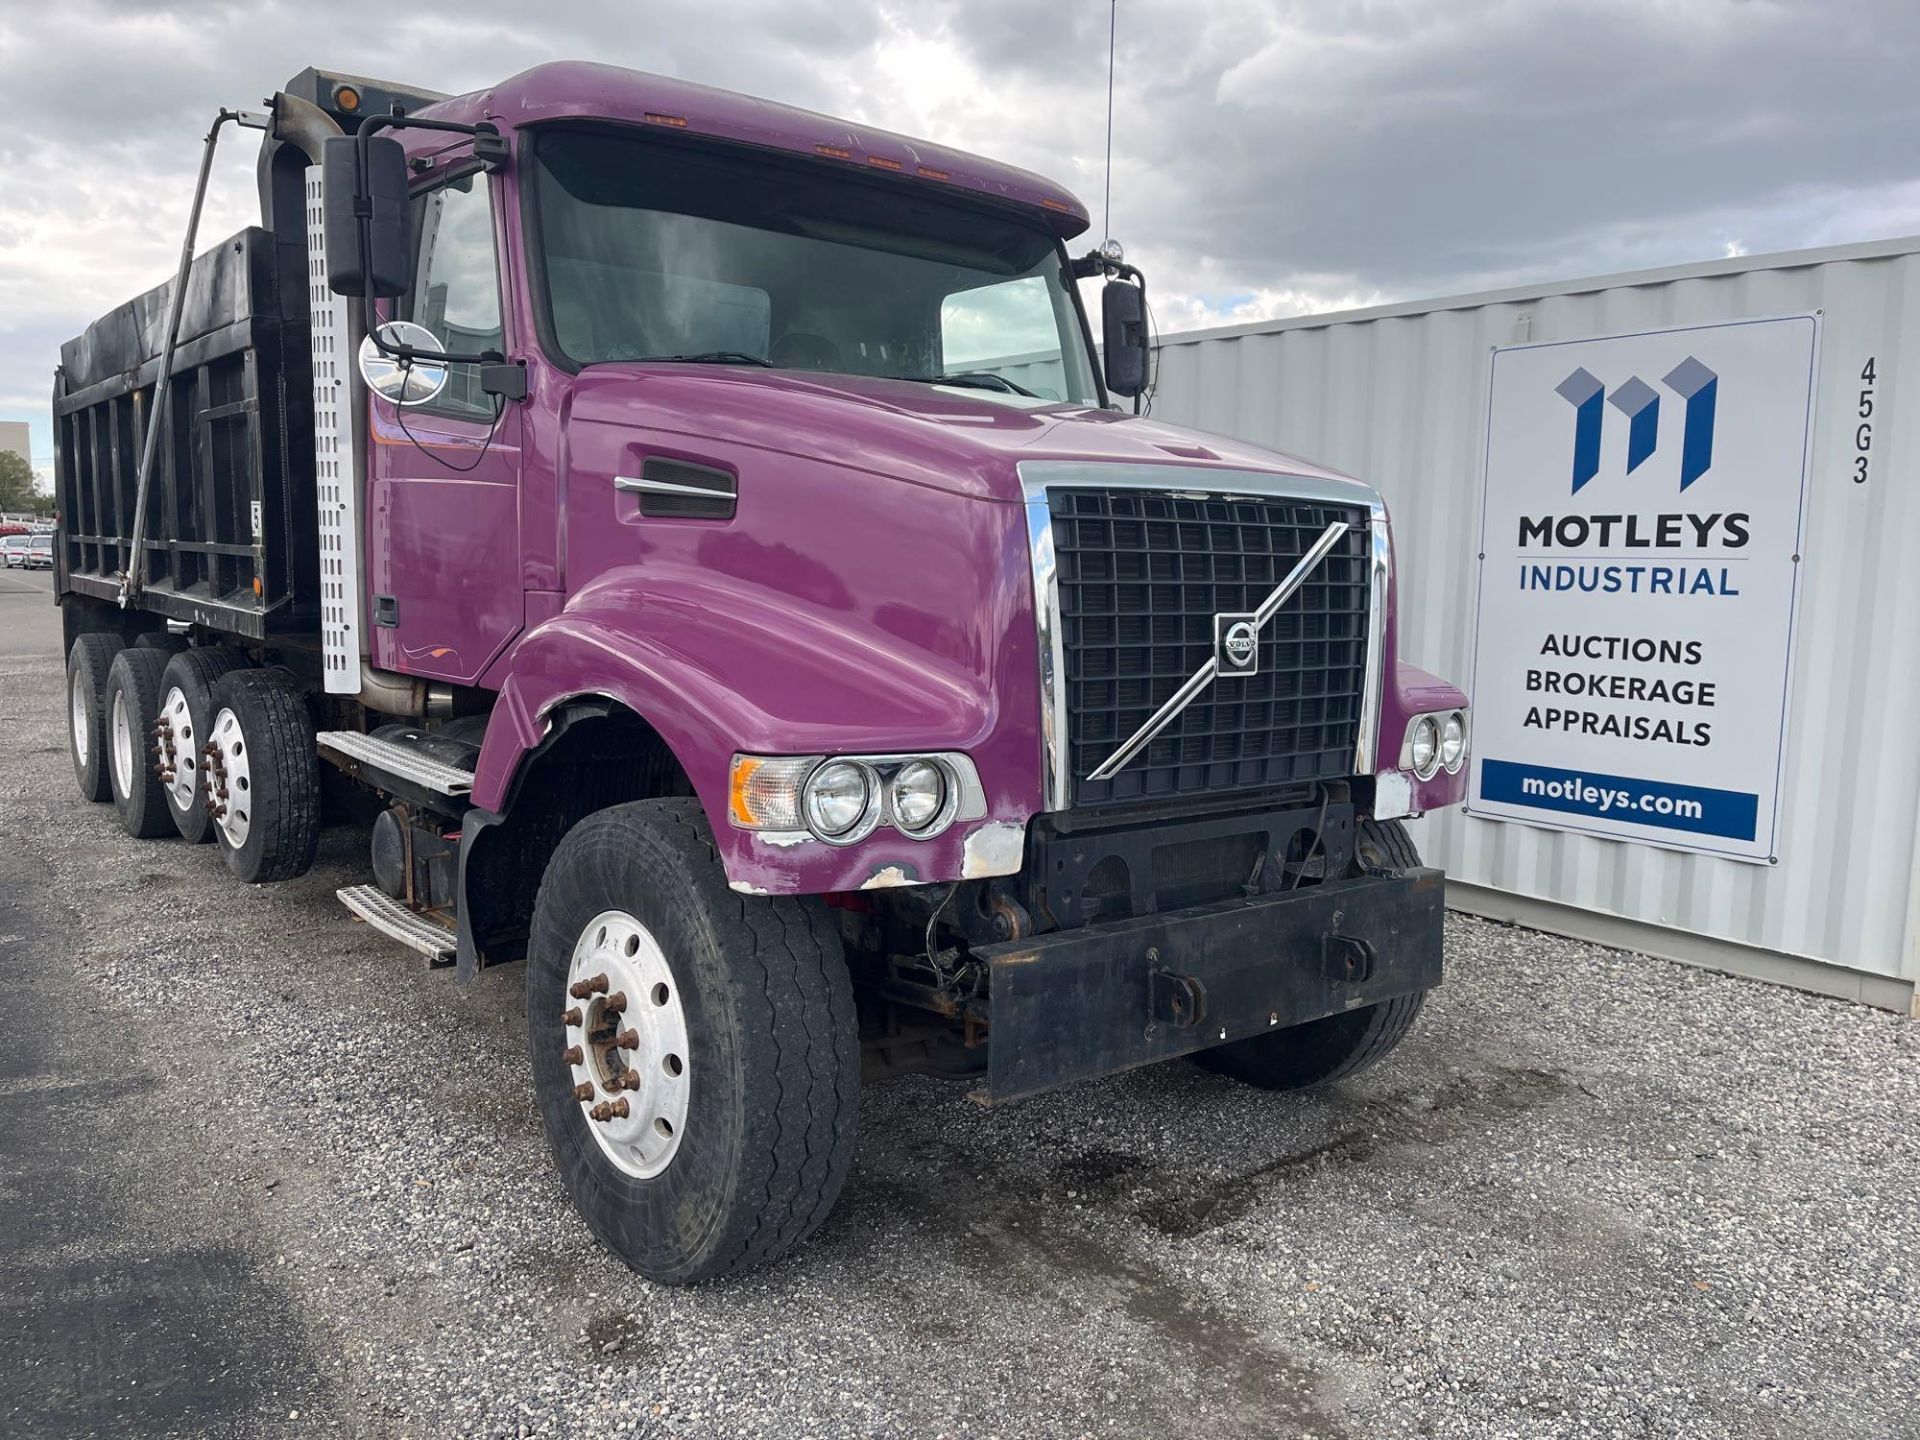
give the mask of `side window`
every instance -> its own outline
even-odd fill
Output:
[[[403,315],[431,331],[449,352],[470,353],[504,349],[499,286],[489,188],[486,176],[474,173],[415,197],[413,213],[417,249],[413,289],[405,299]],[[478,366],[452,366],[448,386],[432,404],[421,409],[491,421],[495,401],[479,389]]]

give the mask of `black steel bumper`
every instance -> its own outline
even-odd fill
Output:
[[[1185,1054],[1433,987],[1441,981],[1443,877],[1439,870],[1421,869],[1200,906],[975,948],[973,954],[990,965],[989,1064],[981,1098],[991,1103]]]

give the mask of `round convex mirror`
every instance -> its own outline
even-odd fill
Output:
[[[364,338],[358,352],[358,367],[365,384],[378,396],[399,406],[417,406],[432,401],[445,389],[449,378],[448,365],[419,357],[404,359],[380,351],[371,334]],[[439,354],[446,349],[437,337],[425,327],[412,321],[387,321],[379,327],[380,338],[388,345]]]

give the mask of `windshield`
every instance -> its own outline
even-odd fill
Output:
[[[537,147],[539,230],[553,336],[565,357],[579,364],[649,359],[741,364],[944,383],[1017,404],[1099,402],[1061,247],[1043,226],[956,204],[933,192],[853,175],[825,178],[811,167],[603,132],[542,134]]]

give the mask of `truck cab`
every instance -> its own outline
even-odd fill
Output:
[[[915,1069],[958,1077],[989,1104],[1179,1056],[1275,1089],[1333,1082],[1382,1057],[1406,1032],[1441,971],[1441,876],[1421,866],[1402,820],[1462,800],[1469,717],[1465,695],[1399,657],[1390,517],[1372,487],[1308,462],[1149,418],[1142,276],[1110,249],[1075,256],[1086,209],[1043,177],[930,144],[671,79],[567,62],[453,99],[310,70],[276,98],[261,164],[264,227],[208,270],[205,337],[238,334],[294,398],[231,474],[204,476],[206,449],[164,457],[157,520],[172,569],[140,574],[148,537],[88,446],[117,402],[102,331],[70,346],[56,396],[75,774],[136,832],[210,838],[241,879],[281,879],[310,865],[329,776],[372,799],[371,883],[341,890],[354,912],[460,975],[524,961],[534,1085],[562,1175],[592,1229],[635,1268],[664,1281],[696,1280],[782,1254],[824,1218],[851,1160],[859,1081]],[[193,373],[195,423],[227,421],[217,383]],[[1098,349],[1079,282],[1104,280]],[[228,486],[235,507],[187,504]]]

